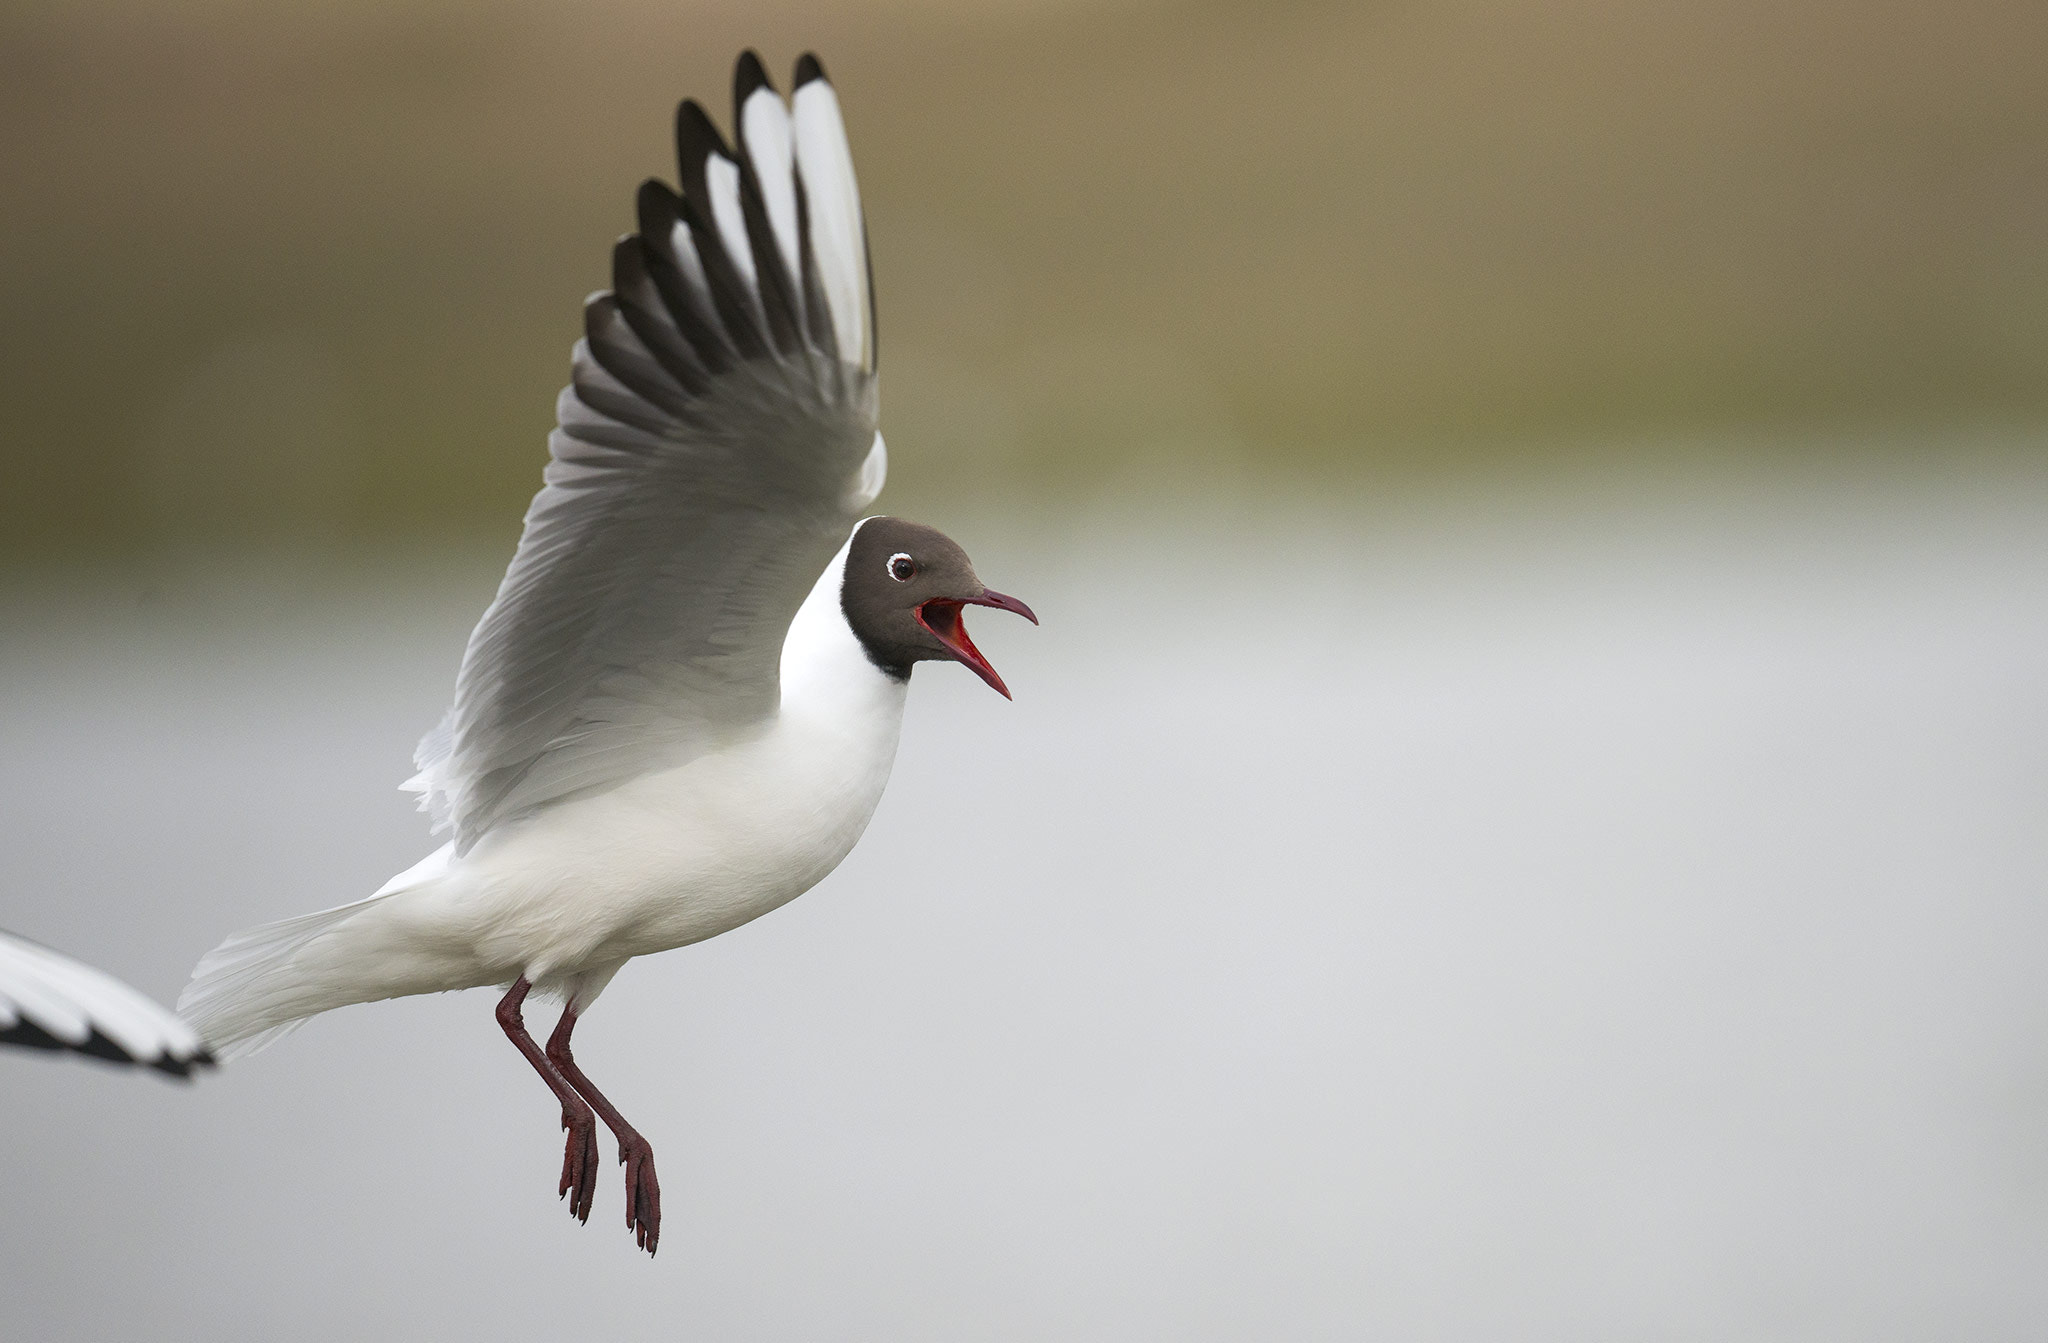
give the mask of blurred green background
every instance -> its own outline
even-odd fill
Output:
[[[1300,487],[1668,452],[1938,454],[1956,426],[2036,452],[2048,409],[2048,13],[2038,1],[1802,3],[1101,3],[487,3],[475,0],[105,2],[0,9],[0,394],[7,404],[0,551],[17,555],[144,551],[168,540],[402,542],[509,537],[538,472],[584,294],[606,284],[607,242],[629,227],[636,182],[674,174],[667,128],[678,96],[703,95],[724,124],[732,53],[753,44],[782,78],[799,50],[816,47],[842,90],[867,204],[879,289],[894,511],[959,499],[1049,499],[1167,473]]]

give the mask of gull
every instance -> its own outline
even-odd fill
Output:
[[[0,930],[0,1044],[50,1051],[70,1051],[115,1063],[147,1066],[180,1078],[189,1078],[195,1068],[213,1065],[213,1056],[189,1024],[124,982],[29,939]]]
[[[866,230],[837,95],[815,55],[799,59],[786,103],[751,50],[736,63],[732,146],[694,100],[676,115],[680,191],[651,179],[637,193],[637,230],[613,247],[611,288],[589,298],[543,480],[498,593],[468,641],[449,712],[421,743],[408,787],[453,839],[363,901],[241,932],[201,959],[179,1005],[224,1059],[251,1053],[318,1012],[403,995],[505,985],[496,1020],[558,1100],[567,1141],[557,1192],[587,1222],[598,1168],[597,1119],[612,1131],[625,1172],[627,1226],[650,1255],[658,1248],[661,1198],[650,1146],[576,1064],[570,1042],[576,1024],[627,960],[712,938],[782,906],[831,873],[864,832],[891,771],[911,672],[919,661],[958,661],[1007,698],[1009,690],[968,636],[961,611],[973,604],[1037,619],[1023,602],[986,588],[962,547],[930,527],[864,512],[883,486],[887,454],[877,427],[877,345]],[[526,1030],[522,1009],[531,992],[562,998],[562,1013],[544,1047]]]

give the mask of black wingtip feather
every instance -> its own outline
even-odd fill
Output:
[[[704,163],[713,152],[731,160],[735,157],[722,135],[701,105],[693,99],[686,99],[678,107],[676,119],[676,139],[681,178],[687,190],[689,184],[702,180]]]
[[[664,240],[680,217],[680,201],[676,192],[665,183],[655,178],[647,178],[636,192],[636,217],[639,235]]]
[[[197,1070],[216,1067],[216,1062],[209,1052],[202,1051],[189,1059],[181,1060],[167,1055],[151,1062],[148,1066],[168,1076],[187,1083],[192,1081]]]
[[[646,178],[636,193],[636,215],[641,255],[634,260],[646,263],[647,272],[660,292],[664,305],[700,364],[715,372],[725,366],[722,343],[700,320],[669,255],[669,240],[683,216],[684,204],[678,193],[658,179]],[[615,280],[623,284],[618,269],[619,256],[615,249]]]
[[[822,65],[815,53],[806,52],[798,60],[795,67],[794,88],[800,88],[805,84],[812,81],[830,82]]]
[[[736,110],[743,107],[748,98],[760,88],[767,87],[771,92],[775,91],[763,64],[755,51],[747,49],[739,56],[734,73],[734,105]]]
[[[702,392],[707,373],[719,367],[715,353],[708,358],[702,351],[716,346],[690,307],[674,274],[656,274],[656,268],[670,272],[668,245],[659,239],[650,243],[637,234],[628,234],[614,245],[612,270],[613,286],[619,311],[645,347],[682,389],[691,394]],[[663,406],[675,414],[675,407]]]
[[[138,1058],[94,1027],[85,1041],[75,1044],[56,1037],[25,1018],[0,1031],[0,1044],[54,1052],[69,1052],[123,1066],[142,1065],[181,1079],[188,1079],[194,1068],[217,1066],[210,1051],[203,1048],[189,1058],[181,1059],[167,1052],[150,1059]]]
[[[649,349],[616,293],[603,290],[586,301],[584,313],[585,343],[591,359],[638,400],[653,406],[671,421],[688,412],[689,387],[664,366],[660,354]],[[585,404],[625,423],[660,434],[668,429],[658,418],[643,416],[640,405],[627,405],[622,409],[611,404],[615,399],[606,389],[588,392],[580,365],[573,380]]]

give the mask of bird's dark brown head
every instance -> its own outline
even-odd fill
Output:
[[[1035,616],[1023,602],[991,590],[981,583],[965,551],[936,529],[890,517],[874,517],[860,524],[849,546],[840,596],[845,618],[872,661],[889,674],[906,679],[917,661],[947,659],[962,662],[1007,699],[1009,692],[1000,677],[970,641],[962,617],[962,607],[975,604],[1010,611],[1037,623]]]

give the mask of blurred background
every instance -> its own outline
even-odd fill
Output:
[[[728,123],[731,60],[754,45],[778,75],[816,48],[842,94],[868,214],[880,307],[889,510],[940,524],[1046,624],[975,628],[1018,702],[940,667],[921,672],[895,780],[866,841],[816,893],[733,935],[630,967],[579,1034],[579,1057],[661,1153],[668,1222],[652,1265],[631,1248],[614,1182],[581,1230],[550,1205],[560,1153],[553,1107],[476,994],[350,1009],[189,1090],[84,1064],[0,1054],[0,1337],[440,1338],[596,1329],[624,1338],[2039,1339],[2048,1328],[2048,900],[2048,10],[2037,3],[1075,3],[494,3],[489,0],[97,0],[0,8],[0,923],[106,966],[166,1001],[227,931],[363,896],[432,844],[397,785],[515,540],[581,317],[644,176],[674,177],[669,118],[685,94]]]

